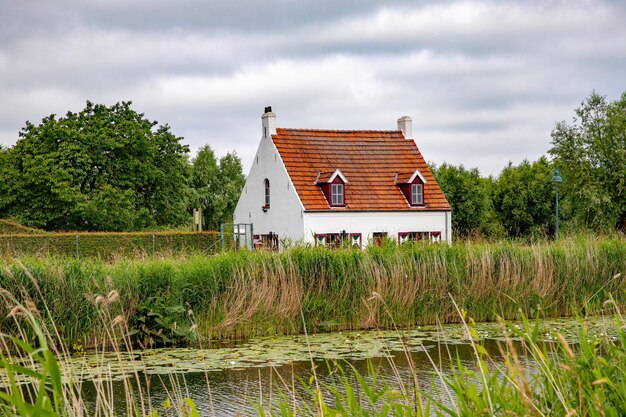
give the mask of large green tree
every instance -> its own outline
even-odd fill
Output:
[[[433,165],[432,172],[450,204],[452,208],[452,226],[455,234],[465,237],[472,236],[494,237],[502,235],[502,228],[496,220],[491,201],[492,178],[482,178],[477,168],[467,169],[462,166],[456,166],[445,163],[437,167]]]
[[[564,122],[558,123],[552,133],[552,147],[548,152],[553,156],[555,165],[561,170],[564,180],[562,187],[564,196],[571,209],[571,213],[578,226],[595,230],[618,228],[626,229],[626,91],[618,100],[610,102],[604,97],[594,92],[576,109],[572,124]]]
[[[515,167],[510,161],[508,166],[504,168],[495,182],[493,194],[493,204],[499,221],[505,229],[509,236],[516,237],[543,236],[549,234],[554,224],[554,188],[550,181],[553,174],[553,167],[544,156],[532,163],[526,160]]]
[[[158,226],[175,226],[188,223],[189,165],[187,160],[188,148],[180,143],[181,139],[172,134],[168,126],[159,126],[131,108],[131,102],[123,102],[110,106],[87,102],[85,109],[78,113],[68,112],[64,117],[48,116],[38,126],[27,121],[16,144],[2,155],[1,179],[10,178],[10,184],[0,188],[5,213],[14,216],[29,225],[55,230],[133,230]]]
[[[242,189],[245,183],[245,177],[242,171],[241,159],[234,152],[227,154],[218,160],[210,146],[206,145],[199,150],[197,155],[192,162],[192,168],[191,183],[194,191],[193,206],[203,208],[203,221],[206,228],[215,229],[219,228],[220,224],[232,221],[233,213]]]

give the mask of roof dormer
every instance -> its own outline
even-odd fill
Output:
[[[337,169],[333,172],[323,173],[319,171],[315,183],[320,187],[330,207],[345,207],[345,187],[348,181],[339,169]]]
[[[394,184],[399,187],[410,206],[415,207],[421,207],[425,206],[424,195],[424,187],[427,182],[426,180],[419,170],[416,170],[412,173],[406,173],[404,174],[400,173],[396,174],[396,178]]]

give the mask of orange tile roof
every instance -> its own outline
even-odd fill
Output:
[[[397,184],[406,184],[412,178],[415,173],[415,171],[411,171],[413,172],[398,173],[398,177],[396,181]]]
[[[401,211],[450,210],[450,206],[428,167],[414,141],[405,139],[401,131],[352,131],[278,128],[277,133],[271,137],[284,163],[305,210],[331,210],[320,186],[315,184],[316,179],[329,176],[338,168],[348,181],[345,190],[345,198],[346,208],[333,208],[332,210]],[[424,188],[424,199],[425,207],[419,208],[410,206],[398,186],[393,184],[397,174],[404,176],[410,172],[409,178],[417,168],[426,180]]]

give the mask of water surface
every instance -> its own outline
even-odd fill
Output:
[[[233,346],[214,349],[163,349],[103,354],[89,353],[73,357],[70,363],[65,365],[65,376],[72,374],[73,381],[82,381],[87,403],[95,401],[97,388],[113,392],[119,414],[123,414],[125,407],[125,385],[130,384],[156,405],[162,416],[168,410],[160,405],[175,392],[192,398],[203,415],[227,416],[256,414],[255,407],[267,408],[269,404],[275,404],[282,399],[295,407],[313,396],[305,387],[311,380],[313,365],[320,384],[331,384],[337,372],[336,361],[349,371],[351,366],[362,374],[368,374],[368,363],[374,367],[380,380],[400,390],[404,388],[410,392],[414,383],[413,368],[421,389],[446,395],[439,374],[445,374],[450,368],[450,361],[458,358],[470,367],[475,362],[476,354],[470,342],[470,336],[463,325],[422,326],[412,330],[392,331],[356,331],[309,335],[256,338]],[[584,321],[568,319],[544,320],[540,322],[540,336],[548,344],[556,341],[558,332],[574,342],[582,325],[587,325],[590,337],[615,337],[617,328],[612,317],[594,317]],[[494,365],[500,361],[499,345],[512,333],[497,323],[478,323],[474,328]]]

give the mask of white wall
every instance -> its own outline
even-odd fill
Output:
[[[314,234],[338,233],[344,230],[348,233],[361,233],[363,247],[371,239],[374,232],[387,232],[389,238],[398,239],[398,232],[441,232],[441,239],[451,242],[451,227],[450,212],[441,211],[405,212],[342,212],[338,210],[332,210],[328,212],[304,212],[304,241],[314,243]]]
[[[303,207],[274,144],[270,138],[262,138],[245,185],[235,210],[234,217],[234,223],[253,223],[254,234],[266,234],[270,232],[277,233],[280,239],[287,238],[297,241],[303,240]],[[264,182],[265,177],[270,180],[270,208],[264,213],[262,207],[265,201]]]

